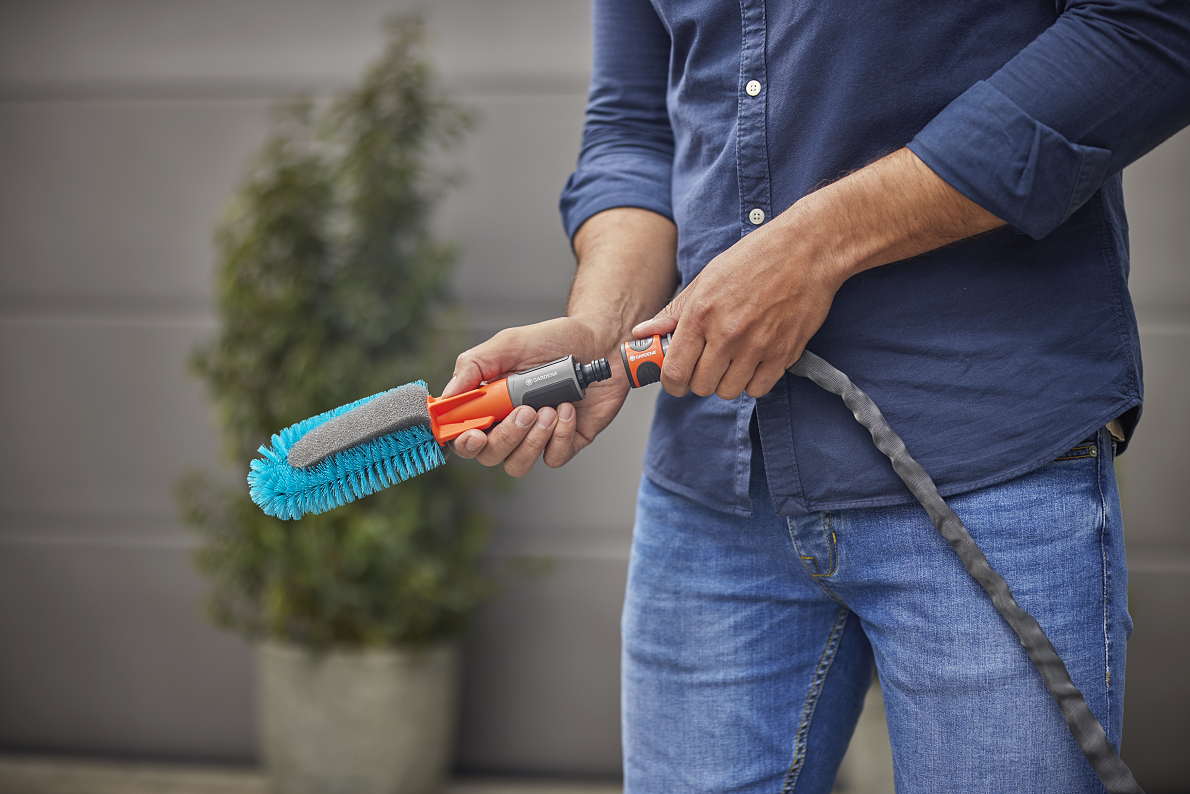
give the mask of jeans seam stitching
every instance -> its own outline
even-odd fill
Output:
[[[783,785],[782,794],[789,794],[793,791],[805,759],[806,739],[818,699],[821,693],[824,681],[836,654],[843,629],[850,611],[844,606],[839,612],[828,636],[826,647],[816,669],[811,688],[804,705],[795,741],[795,752]]]
[[[816,557],[802,554],[798,544],[792,518],[787,518],[787,526],[790,538],[798,555],[807,571],[811,576],[816,585],[835,602],[846,608],[846,603],[825,583],[824,578],[834,574],[837,561],[837,543],[832,543],[832,570],[827,574],[816,573],[820,568]],[[835,542],[836,536],[832,529],[830,533],[830,539]],[[823,522],[825,526],[828,511],[823,512]],[[813,563],[813,570],[812,570],[809,563]]]
[[[816,582],[823,591],[833,600],[843,606],[846,606],[842,599],[826,584],[823,581],[816,579]]]
[[[830,571],[823,576],[828,577],[832,576],[837,570],[837,547],[836,536],[833,527],[833,518],[830,511],[825,511],[823,520],[824,534],[830,536],[825,538],[828,543],[830,551]]]
[[[1110,724],[1111,717],[1110,676],[1111,672],[1109,618],[1110,619],[1108,558],[1106,544],[1107,522],[1107,511],[1103,485],[1103,468],[1108,462],[1100,459],[1096,479],[1096,487],[1099,499],[1099,540],[1102,563],[1102,584],[1104,659],[1105,690],[1104,695],[1104,724]],[[1105,431],[1100,431],[1101,438]]]

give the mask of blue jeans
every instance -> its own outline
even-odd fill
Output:
[[[856,723],[875,663],[886,706],[898,792],[1103,792],[1015,635],[917,504],[781,518],[772,512],[762,466],[755,455],[752,481],[753,517],[724,515],[646,481],[641,483],[623,622],[623,734],[626,794],[719,792],[828,793]],[[1112,441],[1105,431],[1028,476],[948,500],[1025,609],[1038,619],[1117,749],[1121,735],[1126,640],[1132,629],[1126,601],[1126,571]]]

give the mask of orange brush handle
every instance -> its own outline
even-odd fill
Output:
[[[442,444],[454,439],[467,430],[474,429],[485,429],[508,416],[515,409],[509,393],[507,378],[483,385],[476,389],[447,398],[428,397],[427,404],[431,421],[431,430],[436,440]]]

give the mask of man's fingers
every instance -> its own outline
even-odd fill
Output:
[[[757,364],[754,360],[746,359],[736,359],[731,362],[714,387],[714,393],[719,397],[725,400],[732,400],[740,396],[751,381],[757,368]],[[698,393],[693,383],[691,388]]]
[[[557,412],[549,407],[542,407],[536,414],[535,419],[521,443],[509,454],[504,463],[504,469],[510,476],[521,477],[529,473],[544,450],[550,438],[557,419]]]
[[[479,364],[473,360],[464,361],[461,355],[456,364],[456,368],[451,379],[447,384],[441,395],[442,398],[450,397],[478,387],[483,379],[483,375]]]
[[[758,398],[767,394],[785,373],[785,367],[782,363],[775,361],[763,361],[756,369],[745,390],[751,397]]]
[[[671,313],[671,307],[667,306],[660,314],[635,326],[632,330],[633,337],[639,339],[648,337],[656,334],[663,335],[673,332],[678,324],[678,317],[676,313]]]
[[[666,391],[677,398],[683,396],[690,390],[690,382],[707,342],[702,334],[693,328],[691,323],[677,327],[663,363],[661,375],[661,384]]]
[[[530,336],[523,327],[503,330],[487,341],[462,353],[457,357],[452,377],[441,396],[448,397],[476,388],[484,381],[491,382],[504,373],[518,368],[525,362],[526,340]]]
[[[633,338],[643,338],[657,334],[665,335],[674,331],[682,314],[685,301],[685,293],[680,293],[652,318],[637,324],[632,330]]]
[[[574,455],[574,444],[577,426],[575,407],[569,403],[565,403],[557,408],[558,421],[554,428],[553,434],[547,445],[543,458],[546,465],[552,468],[558,468],[570,461]]]
[[[559,412],[547,406],[536,412],[523,405],[486,433],[476,430],[469,430],[450,443],[452,451],[465,459],[477,459],[482,465],[493,466],[502,464],[508,474],[519,478],[529,473],[539,457],[548,452],[547,466],[559,467],[573,457],[573,444],[576,427],[576,412],[571,404],[564,404]]]
[[[521,406],[487,433],[487,442],[475,457],[482,465],[493,466],[501,464],[509,475],[519,477],[528,474],[544,450],[551,437],[554,426],[557,421],[557,412],[548,406],[536,412],[527,406]]]
[[[473,459],[483,450],[489,440],[486,434],[478,430],[469,430],[450,442],[451,451],[462,459]]]
[[[527,436],[536,419],[536,411],[526,406],[520,406],[501,422],[488,430],[486,444],[476,457],[481,464],[487,466],[494,466],[504,462],[509,455]]]

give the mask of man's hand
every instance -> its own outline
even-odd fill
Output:
[[[503,464],[507,473],[515,477],[525,476],[540,456],[549,467],[557,468],[568,462],[611,422],[620,408],[629,390],[628,382],[618,362],[613,362],[612,379],[588,386],[584,399],[576,405],[564,403],[556,409],[546,407],[536,411],[527,406],[520,406],[501,422],[487,431],[469,430],[450,443],[452,450],[462,458],[477,458],[481,464],[488,466]],[[608,351],[595,330],[572,318],[559,318],[534,325],[503,330],[488,341],[459,355],[453,377],[441,396],[447,397],[475,388],[483,381],[493,381],[509,373],[526,369],[572,354],[585,363],[607,355]]]
[[[633,324],[654,314],[672,293],[676,283],[676,230],[672,222],[656,213],[634,208],[613,208],[590,217],[573,237],[578,266],[569,302],[569,316],[504,331],[458,357],[454,375],[441,396],[447,397],[475,388],[480,384],[572,354],[584,362],[615,354],[617,345],[626,338]],[[469,430],[451,443],[452,450],[462,458],[476,458],[485,466],[503,465],[508,474],[518,477],[527,474],[540,456],[551,467],[561,467],[591,442],[616,416],[630,388],[618,358],[610,361],[613,378],[590,385],[582,402],[537,410],[521,405],[503,421],[486,432]]]
[[[764,396],[800,356],[807,342],[824,322],[834,296],[846,279],[865,269],[911,257],[1004,224],[954,189],[905,148],[807,196],[712,260],[680,294],[654,318],[634,326],[633,336],[675,333],[662,369],[661,383],[669,393],[679,397],[687,393],[733,399],[745,392],[754,397]]]
[[[824,321],[836,292],[846,278],[839,268],[824,259],[800,253],[788,240],[784,215],[748,235],[712,261],[674,300],[652,319],[636,326],[632,333],[639,338],[657,334],[674,333],[663,367],[661,383],[668,392],[679,397],[689,390],[700,396],[715,394],[728,401],[745,392],[757,398],[767,393],[801,354],[806,343]]]

